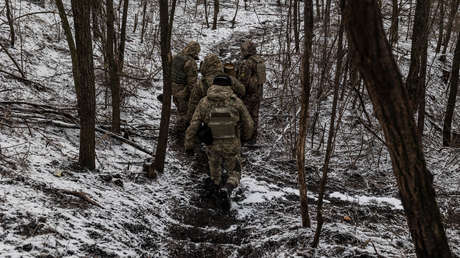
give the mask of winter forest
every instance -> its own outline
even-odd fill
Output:
[[[460,23],[459,0],[127,0],[1,0],[0,5],[0,257],[430,257],[460,257],[460,103],[459,78],[460,56]],[[195,106],[191,110],[192,95],[200,91]]]

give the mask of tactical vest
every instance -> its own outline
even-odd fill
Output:
[[[208,123],[209,128],[211,129],[212,135],[213,140],[224,139],[232,139],[237,137],[237,123],[239,118],[234,116],[232,112],[232,107],[228,105],[223,107],[212,107],[210,114],[210,119]]]
[[[252,56],[248,58],[256,63],[256,69],[255,74],[257,78],[257,85],[261,85],[265,83],[266,81],[266,68],[264,60],[259,56],[255,55]]]
[[[171,74],[173,82],[177,84],[187,84],[187,76],[184,70],[185,63],[187,60],[186,56],[181,55],[177,55],[173,57],[172,62],[172,67]]]

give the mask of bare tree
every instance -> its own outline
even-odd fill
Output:
[[[214,0],[214,12],[213,21],[212,30],[215,30],[217,28],[217,24],[219,9],[219,0]]]
[[[446,112],[444,119],[443,132],[443,146],[450,146],[451,142],[451,134],[452,120],[456,104],[456,98],[458,90],[459,73],[460,61],[460,31],[457,37],[457,42],[456,44],[454,57],[452,67],[451,77],[449,87],[450,87],[450,91],[447,105]]]
[[[114,49],[115,40],[114,19],[113,0],[106,0],[106,16],[107,14],[106,23],[107,30],[106,43],[105,50],[108,63],[109,77],[109,84],[111,89],[112,105],[112,117],[111,128],[112,132],[119,134],[120,132],[120,88],[119,67],[119,63],[115,60]]]
[[[310,60],[312,56],[313,23],[313,5],[312,0],[305,0],[304,5],[304,53],[302,61],[301,72],[302,75],[301,108],[299,126],[299,137],[297,142],[296,151],[298,175],[298,180],[300,199],[300,205],[302,221],[302,227],[310,227],[311,223],[308,211],[307,190],[305,174],[305,149],[307,132],[307,125],[309,113],[308,109],[309,107],[310,92],[311,88],[310,71]]]
[[[74,19],[76,50],[76,54],[78,65],[79,86],[81,98],[80,103],[80,137],[79,160],[80,165],[91,170],[95,169],[95,85],[94,78],[93,57],[92,40],[90,28],[90,20],[91,0],[72,0],[71,2]]]
[[[342,72],[343,46],[343,33],[344,35],[343,21],[340,26],[339,33],[339,38],[337,54],[337,60],[336,71],[334,81],[334,89],[332,109],[330,122],[328,136],[326,151],[323,168],[322,177],[320,184],[320,191],[318,199],[317,208],[317,226],[315,232],[314,239],[312,245],[314,248],[318,247],[320,235],[323,223],[322,208],[329,166],[330,159],[332,154],[334,142],[335,129],[335,123],[337,107],[339,87],[340,83],[340,76]]]
[[[399,34],[398,36],[399,18],[399,14],[400,10],[399,7],[398,0],[392,0],[392,14],[390,30],[390,42],[391,46],[393,46],[398,42]]]
[[[70,26],[67,17],[62,1],[63,0],[55,0],[59,15],[61,19],[61,22],[68,45],[71,56],[72,66],[72,72],[74,80],[74,85],[76,93],[78,112],[80,115],[80,91],[79,87],[80,83],[79,81],[80,79],[78,66],[78,62],[75,44]]]
[[[10,28],[10,44],[13,48],[14,47],[15,39],[15,31],[14,26],[13,17],[11,13],[10,0],[5,0],[6,10],[6,17],[7,15],[8,24]]]
[[[392,54],[390,45],[386,39],[382,23],[382,16],[375,0],[342,0],[343,15],[349,43],[356,49],[356,62],[363,77],[377,117],[382,127],[385,136],[385,140],[391,157],[394,174],[397,180],[402,203],[405,211],[410,231],[418,257],[451,257],[451,255],[438,206],[436,202],[433,186],[433,177],[426,165],[422,145],[418,142],[415,123],[408,105],[409,101],[407,90],[404,86],[401,74]]]
[[[409,99],[412,110],[415,113],[420,106],[425,89],[424,89],[426,73],[426,55],[428,43],[428,29],[430,13],[431,0],[417,0],[416,5],[413,29],[411,51],[411,59],[409,71],[406,83],[409,95]]]
[[[446,34],[444,38],[443,43],[442,54],[440,58],[441,62],[446,60],[446,56],[447,50],[451,36],[452,31],[455,18],[457,14],[460,2],[460,0],[450,0],[450,6],[449,4],[450,10],[447,24],[446,25]]]
[[[436,49],[435,52],[438,53],[440,52],[441,48],[444,30],[444,19],[445,13],[444,0],[438,0],[438,4],[440,9],[439,22],[438,36],[438,40],[436,45]]]
[[[172,91],[171,86],[172,81],[171,76],[171,57],[170,42],[171,38],[169,38],[170,28],[168,28],[174,24],[169,24],[168,9],[168,0],[160,0],[160,23],[161,45],[161,54],[163,73],[163,95],[161,116],[159,137],[155,155],[155,160],[149,168],[148,175],[151,178],[155,178],[158,172],[163,173],[168,139],[168,132],[170,119],[171,103],[171,95]],[[171,9],[171,15],[175,12]]]

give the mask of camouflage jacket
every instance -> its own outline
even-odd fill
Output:
[[[257,100],[261,98],[262,88],[257,85],[257,64],[251,56],[250,56],[242,60],[241,61],[238,68],[237,75],[238,80],[246,87],[246,99],[251,100]],[[258,57],[260,56],[254,55]]]
[[[236,128],[237,137],[232,139],[226,139],[214,140],[213,144],[210,146],[211,150],[224,152],[225,153],[239,153],[241,145],[240,136],[240,131],[243,135],[243,139],[246,140],[251,138],[254,128],[254,123],[247,109],[240,98],[237,97],[229,86],[218,86],[214,85],[209,88],[206,96],[199,103],[194,113],[189,127],[187,128],[185,136],[185,150],[192,149],[198,129],[202,123],[207,124],[209,121],[212,108],[218,106],[228,106],[232,107],[232,111],[238,118],[238,128]]]

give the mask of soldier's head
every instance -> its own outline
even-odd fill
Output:
[[[192,56],[195,60],[198,60],[198,56],[200,52],[201,48],[199,43],[195,41],[192,41],[187,44],[187,45],[183,50],[182,52],[183,54]]]
[[[200,66],[200,71],[204,77],[205,76],[212,75],[212,74],[219,73],[223,72],[223,65],[221,61],[216,54],[208,54],[204,59]]]
[[[257,53],[256,46],[252,41],[248,40],[244,42],[243,42],[241,46],[241,54],[243,58],[244,58],[248,57],[252,55],[256,55]]]
[[[232,84],[231,78],[227,75],[223,74],[220,74],[215,77],[213,81],[213,85],[224,86],[231,86]]]

